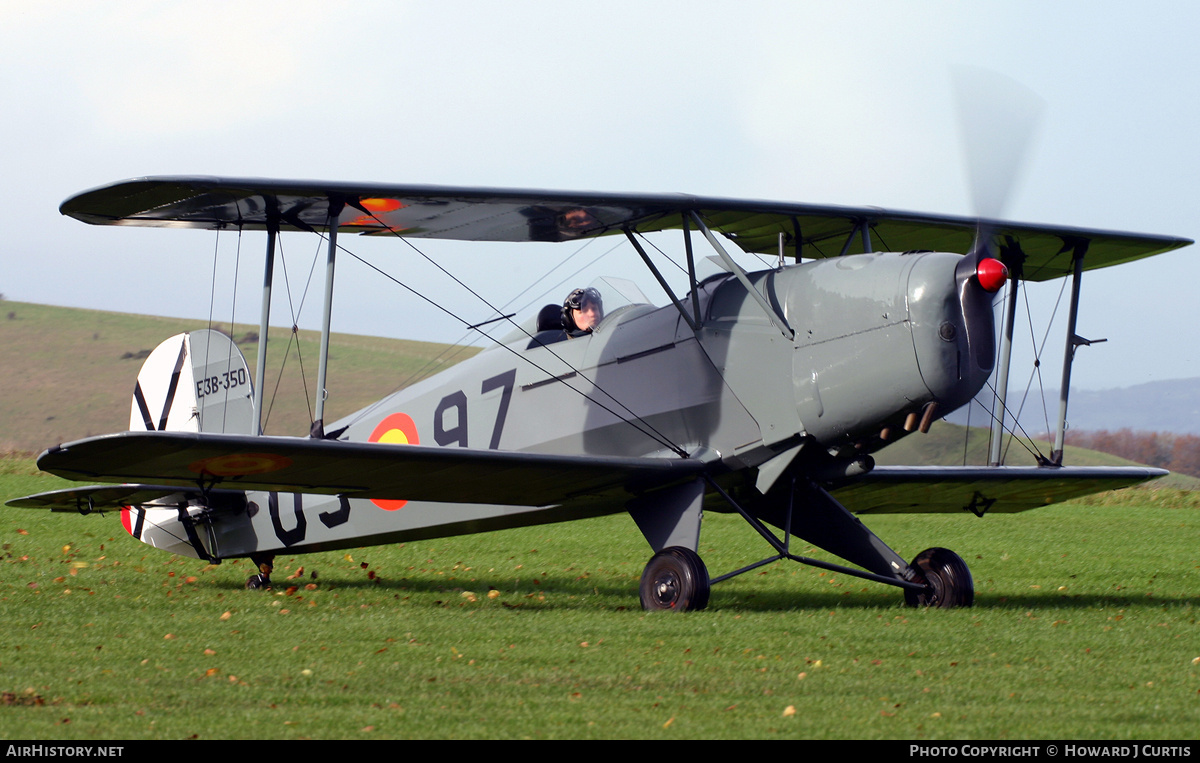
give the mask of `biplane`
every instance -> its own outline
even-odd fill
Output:
[[[1162,469],[1065,467],[1061,457],[1072,351],[1066,354],[1057,447],[1039,466],[877,467],[871,454],[969,402],[1008,358],[1012,332],[1011,308],[997,332],[993,303],[1008,285],[1010,308],[1020,282],[1073,278],[1067,345],[1074,341],[1080,274],[1189,245],[1180,238],[885,210],[705,197],[193,177],[158,177],[124,181],[82,193],[62,203],[62,213],[87,223],[266,232],[264,294],[255,379],[237,346],[220,332],[198,331],[168,339],[147,358],[135,387],[130,430],[53,446],[37,458],[42,470],[90,485],[10,500],[9,505],[86,513],[113,509],[133,536],[155,547],[213,562],[249,556],[259,567],[247,587],[267,587],[274,556],[394,543],[628,512],[652,550],[639,589],[647,610],[697,610],[707,605],[711,585],[777,560],[792,560],[900,588],[910,606],[971,606],[974,594],[970,570],[957,553],[935,546],[906,559],[870,531],[860,518],[882,513],[934,512],[983,515],[1019,511],[1158,477]],[[347,235],[527,243],[530,257],[552,257],[568,242],[599,236],[625,236],[666,295],[657,307],[637,288],[615,281],[592,286],[603,312],[586,332],[570,322],[573,303],[510,320],[510,331],[475,356],[338,421],[323,420],[335,264]],[[307,435],[263,436],[260,422],[275,242],[283,232],[307,232],[326,238],[326,279],[315,419]],[[770,546],[766,558],[712,578],[697,552],[704,511],[737,513]],[[689,278],[686,290],[674,291],[643,242],[647,234],[662,232],[678,242],[678,262]],[[748,272],[729,251],[777,256],[774,266]],[[697,247],[711,249],[721,269],[705,279],[696,276]],[[807,558],[791,552],[793,537],[826,551],[844,563]]]

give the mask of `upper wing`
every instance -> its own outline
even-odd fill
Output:
[[[62,203],[60,212],[89,223],[170,227],[317,230],[327,228],[331,207],[343,207],[338,226],[340,231],[480,241],[561,241],[619,232],[626,228],[642,232],[681,228],[688,213],[700,213],[710,227],[733,239],[744,251],[777,252],[781,233],[787,253],[814,259],[846,253],[865,251],[857,232],[867,225],[876,251],[907,251],[917,249],[968,252],[981,222],[976,219],[880,209],[725,199],[689,196],[369,184],[200,177],[161,177],[123,181],[79,194]],[[985,220],[997,245],[1019,245],[1025,256],[1023,279],[1041,281],[1071,273],[1074,247],[1086,242],[1085,269],[1105,267],[1176,249],[1193,243],[1184,238]]]
[[[1126,487],[1167,475],[1167,471],[1150,467],[1010,467],[878,466],[858,481],[832,491],[837,500],[853,513],[976,513],[1014,513],[1060,502],[1084,495]]]
[[[37,461],[40,469],[72,480],[106,482],[146,482],[168,488],[172,486],[278,491],[443,502],[544,506],[581,498],[627,497],[696,477],[705,466],[698,460],[545,455],[528,453],[278,437],[154,431],[117,433],[73,442],[45,451]]]

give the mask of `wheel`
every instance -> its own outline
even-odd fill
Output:
[[[258,590],[270,588],[270,579],[264,574],[256,574],[249,577],[246,582],[245,587],[248,590]]]
[[[973,606],[974,593],[973,582],[968,566],[956,553],[944,548],[930,548],[920,553],[910,565],[917,574],[916,582],[926,583],[928,587],[924,592],[905,589],[905,601],[908,606],[949,608]]]
[[[693,611],[705,608],[708,604],[710,589],[708,572],[700,557],[692,550],[682,547],[669,547],[655,554],[648,563],[641,578],[640,587],[641,606],[647,611],[662,610]]]

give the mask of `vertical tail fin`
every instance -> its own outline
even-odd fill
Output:
[[[201,330],[174,336],[164,341],[147,357],[138,376],[133,396],[130,430],[146,430],[257,434],[257,421],[253,406],[252,377],[243,354],[229,336],[214,330]]]

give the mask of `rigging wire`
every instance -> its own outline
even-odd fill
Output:
[[[226,369],[228,370],[232,362],[235,340],[234,336],[235,324],[238,274],[240,270],[240,252],[243,230],[239,227],[237,235],[235,251],[235,263],[230,311],[230,343],[227,350]],[[224,404],[222,408],[222,414],[221,431],[225,433],[229,400],[231,389],[226,386],[224,396]],[[206,347],[205,365],[207,366],[211,352],[211,340]]]
[[[1025,289],[1025,310],[1030,326],[1030,343],[1033,348],[1033,369],[1030,373],[1030,378],[1025,385],[1025,393],[1021,397],[1021,403],[1016,411],[1016,420],[1020,420],[1021,413],[1025,410],[1025,403],[1033,387],[1033,377],[1037,375],[1038,383],[1038,388],[1042,397],[1042,412],[1046,433],[1050,434],[1050,411],[1046,409],[1045,386],[1042,382],[1042,355],[1045,351],[1046,342],[1050,341],[1050,330],[1054,324],[1054,320],[1058,313],[1058,307],[1062,307],[1062,296],[1067,287],[1067,280],[1063,277],[1062,288],[1058,289],[1058,297],[1046,323],[1046,330],[1042,337],[1042,343],[1037,343],[1037,337],[1033,333],[1033,314],[1028,296],[1028,289]],[[1008,456],[1008,445],[1004,449],[1004,456]]]
[[[210,302],[207,326],[208,331],[212,329],[213,321],[213,315],[215,307],[215,290],[217,278],[217,264],[221,229],[217,227],[214,239],[213,261],[210,291]]]
[[[1005,409],[1006,415],[1012,418],[1015,428],[1004,428],[1010,434],[1010,442],[1015,441],[1022,445],[1039,463],[1047,460],[1040,450],[1036,450],[1036,441],[1031,437],[1027,433],[1016,418],[1011,415],[1012,413],[1006,404]],[[985,383],[992,392],[994,401],[999,401],[999,393],[990,380]],[[1018,428],[1021,433],[1034,447],[1033,449],[1022,440],[1016,437],[1015,433]],[[993,426],[1001,423],[993,411],[991,413]]]
[[[464,343],[466,339],[476,333],[477,329],[472,329],[465,332],[451,345],[401,381],[389,394],[393,394],[410,385],[427,377],[423,375],[428,370],[440,364],[445,365],[470,347]],[[544,290],[523,305],[514,310],[518,313],[524,312],[531,305],[545,298],[545,295],[557,289],[583,271],[591,267],[621,246],[623,242],[619,241],[611,247],[556,284]],[[597,239],[590,238],[577,250],[517,295],[499,308],[507,311],[515,301],[543,281],[556,270],[572,260]],[[353,424],[369,415],[386,401],[386,397],[364,409],[350,422]]]
[[[543,345],[554,357],[574,372],[577,376],[590,384],[642,425],[643,429],[588,394],[567,383],[565,379],[559,379],[565,386],[614,415],[618,419],[632,426],[682,457],[687,458],[686,452],[648,422],[590,378],[569,363],[548,346]],[[545,373],[549,372],[491,335],[457,315],[399,281],[339,244],[341,250],[392,280],[399,285],[462,323],[469,328],[473,328],[497,344]],[[493,310],[496,315],[503,315],[503,311],[493,305],[481,295],[447,270],[395,229],[387,225],[369,210],[363,209],[367,214],[395,237],[402,241],[420,256]],[[535,338],[521,325],[509,317],[505,319],[530,339]]]
[[[572,385],[506,344],[480,328],[475,329],[502,348],[544,373],[555,378],[565,386],[625,423],[686,459],[686,452],[644,419],[636,414],[614,397],[548,347],[551,353],[566,366],[572,369],[579,378],[590,383],[598,390],[633,417],[629,419],[586,392]],[[354,259],[387,278],[443,313],[469,327],[472,323],[414,289],[339,243],[338,248]],[[497,313],[502,312],[435,262],[402,236],[397,236],[425,258],[470,292]],[[508,320],[530,339],[535,338],[520,325]]]
[[[300,376],[304,391],[309,420],[311,424],[314,417],[300,347],[298,321],[320,252],[320,245],[318,244],[299,305],[295,305],[291,289],[283,246],[282,236],[277,236],[277,243],[281,264],[283,268],[285,291],[287,295],[289,311],[292,321],[292,325],[288,343],[272,395],[270,404],[263,425],[264,431],[280,387],[287,361],[294,342],[297,356],[300,367]]]
[[[1019,406],[1015,414],[1015,419],[1019,420],[1026,402],[1029,396],[1035,375],[1038,381],[1043,411],[1044,422],[1047,434],[1051,433],[1045,397],[1045,391],[1040,372],[1041,356],[1044,352],[1057,311],[1061,305],[1067,279],[1063,279],[1063,283],[1051,314],[1046,324],[1046,328],[1040,344],[1037,342],[1032,320],[1032,313],[1028,299],[1028,287],[1025,291],[1024,297],[1031,338],[1031,346],[1034,350],[1034,364]],[[1011,439],[1009,445],[1005,446],[1002,456],[1002,460],[1007,457],[1007,452],[1011,444]]]

